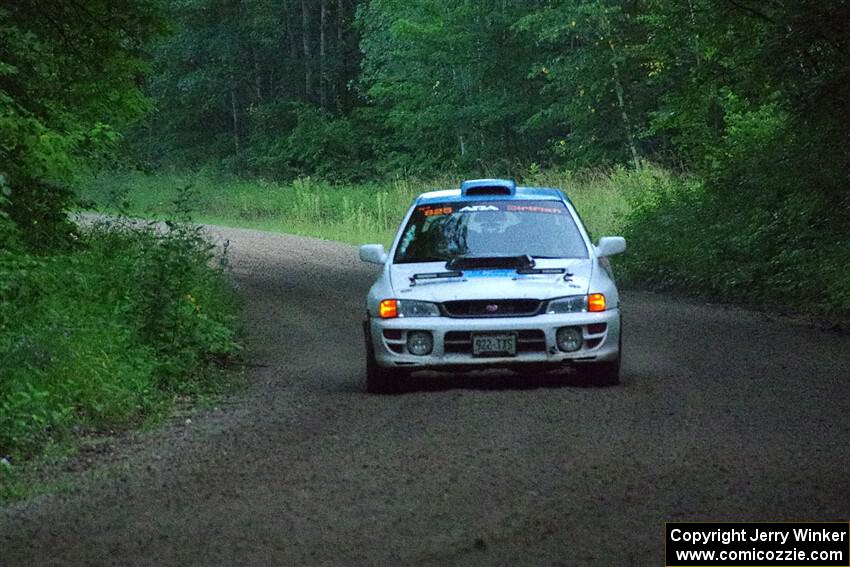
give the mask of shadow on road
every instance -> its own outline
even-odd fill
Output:
[[[461,374],[441,373],[430,373],[414,374],[404,382],[401,393],[425,391],[442,391],[456,389],[485,390],[525,390],[545,388],[561,388],[565,387],[594,388],[598,387],[587,376],[574,372],[570,373],[558,372],[535,374],[525,374],[507,371],[480,371]]]
[[[525,374],[503,370],[488,370],[462,373],[419,372],[405,378],[399,389],[390,395],[457,390],[495,391],[512,390],[556,389],[563,388],[604,389],[608,388],[596,384],[586,376],[579,373],[554,372],[537,374]],[[363,379],[355,375],[344,381],[333,383],[330,389],[336,392],[362,393],[366,390]],[[328,384],[327,380],[316,380],[315,383]]]

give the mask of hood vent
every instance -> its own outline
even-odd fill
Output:
[[[513,196],[516,192],[516,184],[513,180],[493,179],[481,179],[477,180],[468,180],[463,182],[461,186],[461,194],[465,197],[496,196]]]

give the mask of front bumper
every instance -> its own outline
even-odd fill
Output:
[[[419,318],[369,319],[368,324],[376,361],[379,366],[416,369],[446,369],[454,367],[486,368],[531,365],[552,365],[615,360],[619,355],[621,324],[619,308],[596,313],[546,314],[528,317],[474,318],[426,317]],[[479,357],[472,355],[470,338],[468,350],[465,337],[478,332],[487,333],[516,332],[518,337],[518,348],[515,356],[496,356]],[[582,347],[575,352],[561,352],[556,343],[556,333],[560,327],[581,327],[584,340]],[[410,354],[406,347],[407,334],[411,331],[427,331],[432,334],[434,345],[431,354],[421,356]]]

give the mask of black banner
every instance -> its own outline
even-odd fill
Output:
[[[833,522],[786,523],[782,522],[756,523],[672,522],[665,524],[665,567],[781,567],[850,567],[850,524]]]

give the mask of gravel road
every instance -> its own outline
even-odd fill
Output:
[[[0,565],[469,565],[662,566],[664,520],[850,520],[850,338],[779,317],[637,292],[624,293],[625,352],[623,385],[598,389],[575,383],[557,387],[547,381],[529,385],[509,374],[417,380],[415,390],[395,397],[362,394],[363,356],[360,322],[363,300],[375,270],[358,262],[354,247],[318,240],[243,230],[210,228],[216,237],[230,240],[232,265],[252,336],[250,386],[218,408],[201,411],[122,447],[111,462],[113,473],[69,494],[47,496],[0,510]]]

